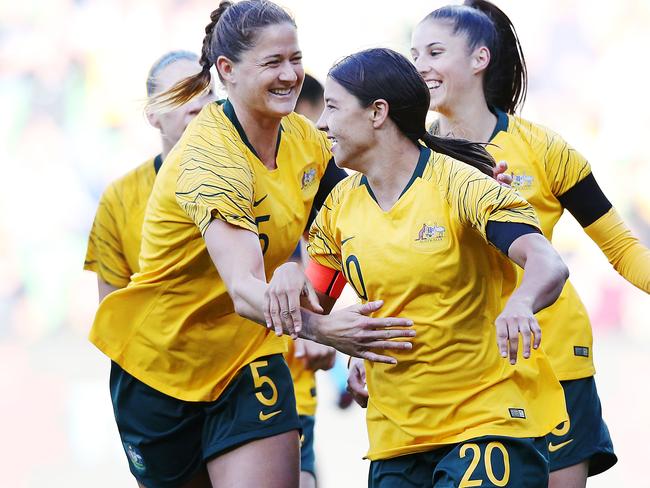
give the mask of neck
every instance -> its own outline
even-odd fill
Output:
[[[276,168],[276,164],[275,157],[277,150],[276,146],[281,122],[281,117],[269,117],[250,111],[246,106],[231,99],[231,101],[238,119],[250,143],[264,165],[270,169]]]
[[[480,102],[473,102],[454,106],[452,110],[440,110],[439,124],[440,136],[460,138],[476,142],[489,142],[491,136],[496,126],[497,118],[489,109],[484,97],[480,96]]]
[[[175,142],[172,142],[168,140],[163,136],[161,137],[162,143],[162,148],[161,157],[163,161],[164,161],[171,150],[175,144]]]
[[[366,177],[380,207],[385,211],[390,210],[397,201],[412,176],[421,153],[418,148],[412,141],[401,135],[394,134],[385,136],[383,141],[375,144],[364,159],[368,162],[362,172]]]

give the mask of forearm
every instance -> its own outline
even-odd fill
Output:
[[[545,237],[540,234],[527,234],[514,241],[509,249],[508,256],[525,271],[520,285],[513,293],[510,299],[520,301],[531,307],[534,314],[555,302],[559,296],[569,275],[568,269],[560,257]]]
[[[253,276],[247,276],[233,282],[229,288],[229,292],[234,304],[235,310],[238,315],[263,325],[266,325],[264,313],[265,302],[264,295],[268,285],[265,281]]]
[[[560,294],[568,277],[568,270],[560,258],[554,253],[532,253],[527,258],[524,267],[524,274],[520,285],[512,294],[511,299],[520,300],[530,305],[534,314],[552,304],[556,301]]]
[[[601,249],[616,271],[628,281],[645,292],[650,294],[650,250],[642,244],[632,234],[616,211],[612,209],[596,221],[584,229],[589,236]]]

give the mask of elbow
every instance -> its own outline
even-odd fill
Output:
[[[558,291],[558,297],[565,284],[569,277],[569,270],[567,266],[557,252],[554,252],[554,256],[549,264],[549,268],[553,270],[553,274],[555,282],[555,285]]]
[[[229,294],[234,306],[235,313],[245,318],[249,318],[249,308],[248,303],[244,297],[241,288],[235,285],[228,289]]]

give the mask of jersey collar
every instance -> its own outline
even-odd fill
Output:
[[[260,159],[258,155],[248,139],[246,134],[237,117],[234,108],[229,100],[226,99],[217,101],[218,105],[222,105],[223,112],[233,125],[237,131],[242,141],[255,156]],[[282,125],[280,125],[280,129],[278,133],[275,156],[277,156],[279,149],[282,131],[283,131]]]
[[[427,147],[418,144],[420,152],[419,158],[413,174],[398,198],[398,199],[402,197],[412,185],[416,179],[422,176],[431,155],[431,150]],[[366,176],[364,174],[360,181],[360,185],[365,185],[369,194],[375,202],[378,202],[370,186]]]
[[[492,141],[496,137],[499,132],[507,132],[509,121],[508,115],[504,111],[497,109],[493,107],[491,110],[497,117],[497,122],[493,132],[488,140]]]
[[[158,174],[159,171],[163,162],[161,154],[158,154],[154,159],[153,164],[155,172],[155,174]]]

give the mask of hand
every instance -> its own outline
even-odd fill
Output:
[[[369,396],[366,387],[366,377],[365,366],[363,360],[356,358],[351,358],[349,368],[347,385],[347,389],[351,394],[356,403],[360,405],[362,408],[366,408],[367,406]]]
[[[520,300],[511,298],[507,303],[504,309],[495,321],[496,329],[497,342],[500,353],[503,358],[509,357],[511,365],[516,364],[519,339],[519,334],[521,334],[523,342],[522,354],[527,360],[530,356],[531,342],[531,337],[533,340],[533,348],[537,349],[541,342],[542,331],[533,313],[532,306],[526,304]]]
[[[513,179],[512,175],[506,173],[508,166],[505,161],[499,161],[496,165],[493,170],[493,176],[502,186],[509,187],[511,186]]]
[[[306,297],[305,303],[306,307],[317,313],[322,313],[318,298],[312,286],[301,267],[296,262],[288,262],[278,267],[273,274],[272,278],[265,292],[265,299],[264,316],[268,328],[273,328],[277,336],[281,336],[286,331],[293,339],[297,338],[302,327],[301,306],[301,297]]]
[[[398,338],[410,338],[415,336],[415,331],[411,328],[413,324],[411,320],[403,318],[373,318],[367,316],[381,308],[383,301],[375,301],[364,304],[357,304],[322,317],[318,326],[314,332],[314,336],[318,342],[329,345],[350,356],[363,358],[371,361],[392,364],[398,363],[395,358],[373,352],[373,350],[391,350],[396,351],[412,349],[411,342],[390,340]]]
[[[336,358],[336,349],[304,339],[297,338],[294,343],[294,357],[302,360],[306,368],[313,371],[322,370],[329,370],[334,366]]]

